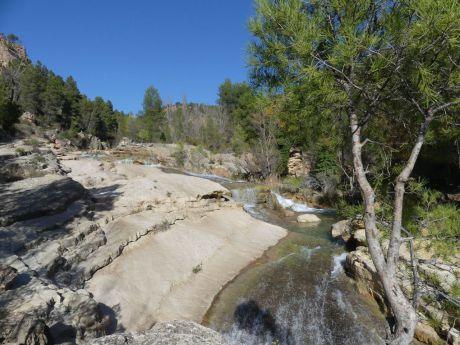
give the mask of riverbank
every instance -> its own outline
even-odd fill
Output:
[[[34,155],[33,161],[41,162],[43,155],[57,167],[50,173],[42,163],[31,177],[19,174],[13,181],[4,183],[1,190],[2,198],[9,205],[1,215],[2,221],[2,280],[5,284],[0,296],[2,338],[12,342],[17,341],[19,335],[29,336],[36,335],[50,341],[67,341],[81,343],[93,338],[116,331],[144,331],[160,320],[181,319],[200,321],[217,293],[244,268],[286,235],[286,230],[253,218],[228,196],[228,191],[217,183],[197,177],[167,173],[149,164],[128,164],[107,152],[96,156],[78,152],[59,151],[43,142],[34,143],[32,148],[22,141],[2,147],[2,160],[6,165],[15,167]],[[26,208],[19,206],[24,200],[29,200]]]
[[[419,320],[415,333],[415,338],[422,343],[431,345],[444,344],[456,345],[460,344],[458,313],[458,303],[455,297],[455,292],[460,283],[460,263],[457,253],[447,258],[438,255],[433,249],[429,239],[414,239],[414,255],[417,259],[417,268],[419,283],[418,290],[421,298],[417,312]],[[378,302],[382,311],[390,317],[390,310],[386,303],[384,291],[381,285],[374,265],[367,247],[363,220],[354,219],[340,221],[332,226],[332,237],[346,244],[351,251],[347,254],[344,267],[348,275],[356,281],[357,288],[360,293]],[[408,242],[402,244],[400,251],[400,258],[397,275],[399,283],[408,299],[412,299],[414,292],[412,258]],[[383,239],[383,247],[387,248],[389,240]]]

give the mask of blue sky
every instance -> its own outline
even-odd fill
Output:
[[[140,110],[144,90],[150,85],[157,87],[164,101],[180,101],[184,94],[189,101],[213,104],[217,99],[217,88],[227,77],[234,81],[242,81],[247,79],[246,48],[251,36],[247,31],[247,22],[253,11],[253,0],[22,0],[0,0],[0,33],[14,33],[19,36],[33,62],[39,60],[56,73],[65,77],[71,75],[75,78],[81,91],[90,97],[101,96],[112,101],[117,109],[136,112]]]

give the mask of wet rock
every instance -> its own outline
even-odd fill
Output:
[[[111,335],[96,339],[89,343],[91,345],[120,345],[124,344],[131,345],[189,345],[193,344],[208,345],[225,345],[227,344],[222,336],[215,331],[190,321],[180,321],[176,320],[174,321],[162,322],[158,323],[150,330],[142,333],[122,334]]]
[[[319,217],[313,214],[302,214],[297,217],[297,222],[300,223],[311,223],[320,222],[321,220]]]

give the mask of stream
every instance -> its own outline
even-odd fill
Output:
[[[288,235],[242,272],[220,292],[203,320],[203,324],[222,333],[230,345],[364,345],[383,344],[386,322],[375,303],[360,296],[352,280],[345,275],[342,265],[346,256],[344,247],[332,241],[330,233],[331,226],[337,219],[332,212],[312,208],[285,198],[278,194],[274,194],[280,204],[299,213],[315,213],[321,218],[322,222],[313,224],[298,224],[295,217],[283,217],[270,208],[258,203],[257,189],[247,184],[237,183],[221,183],[231,191],[234,199],[244,204],[244,209],[251,215],[264,221],[284,227],[289,231]]]

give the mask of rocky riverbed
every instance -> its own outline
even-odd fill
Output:
[[[3,182],[0,186],[0,263],[0,339],[2,343],[44,344],[70,342],[82,343],[116,331],[146,331],[159,321],[177,319],[200,321],[217,293],[246,266],[286,235],[285,229],[256,220],[242,210],[242,206],[231,199],[226,189],[212,181],[182,174],[166,173],[148,162],[125,162],[118,152],[106,151],[98,155],[66,150],[56,144],[36,139],[32,142],[19,141],[0,146],[1,171]],[[189,333],[194,334],[193,325]]]

